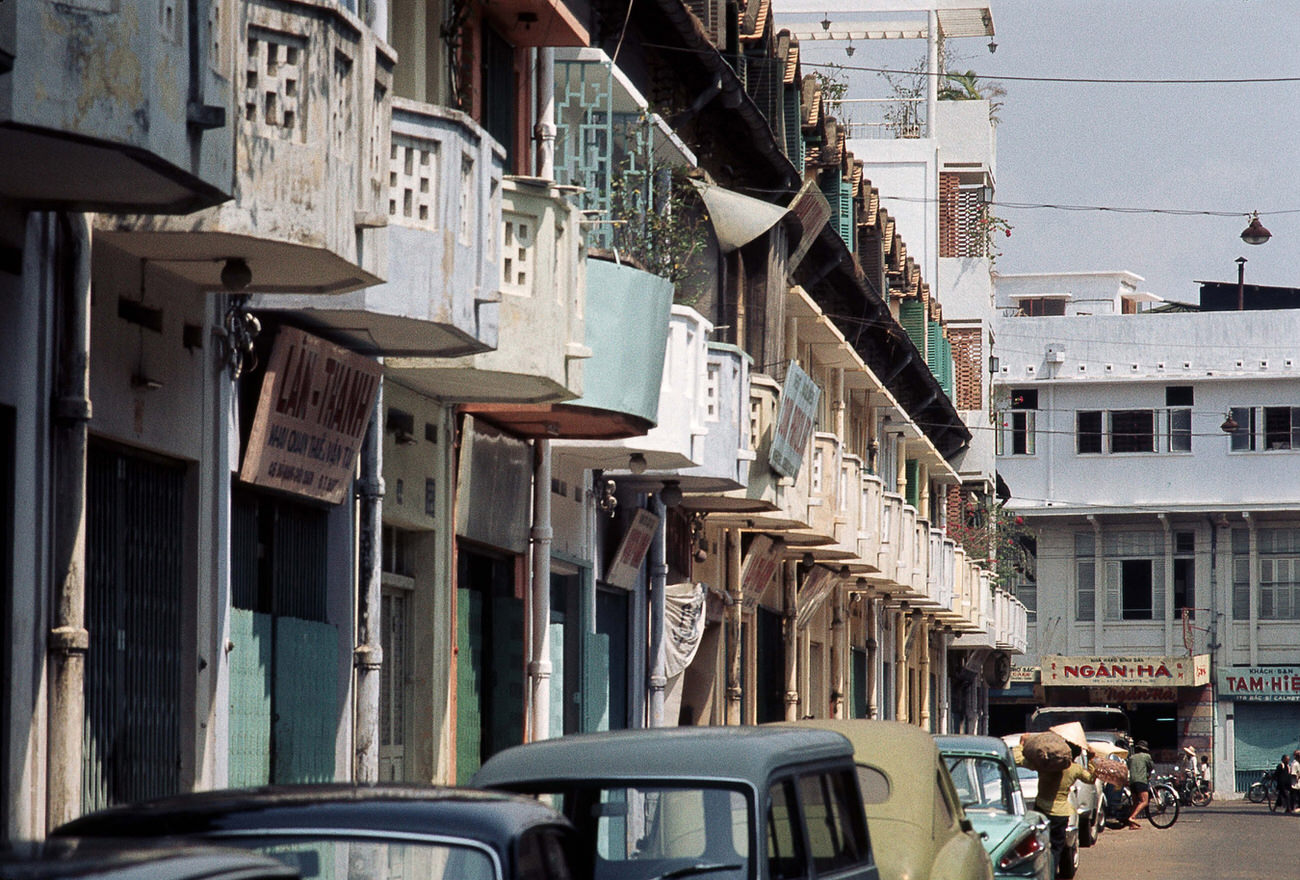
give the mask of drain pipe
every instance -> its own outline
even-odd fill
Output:
[[[85,664],[89,638],[85,625],[86,466],[88,425],[91,414],[89,375],[90,339],[91,237],[89,218],[85,214],[32,212],[28,217],[27,240],[43,261],[42,271],[50,272],[58,315],[57,377],[53,405],[52,464],[54,475],[54,523],[52,573],[56,586],[52,625],[47,644],[49,686],[47,828],[51,829],[78,816],[81,811]]]
[[[666,552],[666,530],[667,510],[658,492],[654,496],[655,514],[659,518],[649,550],[650,596],[649,643],[649,727],[665,727],[664,708],[666,681],[665,630],[665,595],[667,575]]]
[[[533,558],[531,617],[531,660],[529,664],[531,687],[530,740],[535,741],[548,738],[550,734],[550,681],[552,673],[550,637],[550,562],[553,533],[551,522],[551,451],[549,438],[538,438],[534,446],[534,521],[531,531]]]
[[[726,704],[725,725],[740,725],[743,692],[741,684],[741,641],[742,635],[743,585],[740,578],[742,566],[741,533],[739,528],[729,528],[724,531],[727,557],[726,572],[727,591],[726,624],[727,629],[726,648]]]
[[[383,662],[382,641],[382,558],[381,553],[383,480],[382,443],[383,383],[381,378],[369,424],[361,447],[360,478],[357,485],[359,531],[357,645],[354,651],[356,686],[354,780],[361,783],[377,783],[379,774],[379,714],[381,671]]]

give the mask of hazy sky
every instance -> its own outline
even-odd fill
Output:
[[[1011,237],[998,239],[1002,254],[995,267],[1001,272],[1129,270],[1145,278],[1144,289],[1169,299],[1196,302],[1199,280],[1237,281],[1236,257],[1247,257],[1246,282],[1300,287],[1300,4],[1300,0],[991,0],[998,50],[990,55],[984,39],[952,40],[958,70],[974,69],[983,79],[999,77],[1186,80],[1293,77],[1291,82],[1134,84],[999,80],[1006,91],[997,132],[997,213],[1013,226]],[[833,43],[805,44],[804,61],[829,58],[859,67],[908,66],[923,56],[923,42],[858,44],[852,59]],[[1224,216],[1105,212],[1018,207],[1027,203],[1233,214]],[[1247,246],[1238,237],[1255,209],[1274,238],[1263,246]],[[852,73],[851,95],[886,94],[888,86],[878,73]],[[884,3],[823,0],[832,21],[862,20],[865,16],[834,10],[879,8]],[[790,26],[782,14],[796,0],[775,0],[779,26]],[[819,0],[797,0],[805,9]]]

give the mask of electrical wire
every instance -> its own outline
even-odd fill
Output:
[[[1220,85],[1285,83],[1300,82],[1300,76],[1197,78],[1120,78],[1015,75],[986,75],[980,75],[980,80],[988,82],[1003,81],[1058,83],[1073,84],[1138,85]],[[839,70],[874,73],[886,75],[920,76],[942,78],[947,76],[949,71],[906,70],[824,62],[813,62],[801,59],[799,67],[814,68],[827,68]]]

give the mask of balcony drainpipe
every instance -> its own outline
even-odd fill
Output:
[[[550,734],[550,681],[552,672],[550,642],[550,561],[553,532],[551,525],[551,451],[549,438],[538,438],[534,443],[534,514],[531,532],[533,559],[531,610],[531,658],[528,669],[530,680],[530,739],[534,741],[548,738]]]
[[[555,180],[554,158],[557,129],[555,121],[555,107],[554,48],[544,47],[537,50],[537,121],[533,132],[537,143],[537,173],[539,177],[551,181]]]
[[[740,575],[742,566],[741,535],[739,528],[725,529],[727,556],[726,569],[728,604],[726,610],[727,635],[726,642],[726,707],[725,724],[730,725],[741,725],[742,694],[741,653],[743,596]]]
[[[649,682],[649,727],[665,727],[664,710],[666,683],[665,626],[665,595],[667,575],[666,552],[666,528],[667,510],[657,492],[654,497],[655,512],[658,518],[653,541],[651,542],[649,563],[651,595],[650,599]]]
[[[356,672],[356,700],[354,778],[359,783],[377,783],[379,776],[379,714],[381,671],[383,662],[382,639],[382,500],[384,493],[382,449],[383,382],[381,378],[369,425],[362,443],[360,462],[360,478],[357,485],[359,531],[357,641],[353,659]]]
[[[91,231],[86,214],[32,212],[28,217],[27,236],[28,252],[43,257],[40,273],[48,275],[61,318],[58,328],[57,378],[53,404],[52,461],[55,490],[52,574],[56,587],[51,630],[48,637],[49,697],[47,828],[51,829],[78,816],[81,811],[85,663],[89,640],[85,619],[86,459],[91,402],[89,394],[91,255]]]
[[[797,596],[798,588],[799,566],[793,559],[784,562],[783,593],[785,669],[785,721],[794,721],[799,719],[798,662]]]

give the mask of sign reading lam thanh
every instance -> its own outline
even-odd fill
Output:
[[[1261,667],[1220,667],[1217,671],[1217,687],[1219,698],[1225,698],[1267,702],[1300,701],[1300,666],[1265,666]]]
[[[243,481],[339,504],[353,475],[362,440],[371,416],[382,370],[378,362],[296,329],[284,328],[279,332],[263,382],[258,405],[240,475]]]
[[[1043,657],[1041,663],[1041,683],[1046,686],[1108,686],[1161,687],[1200,686],[1209,683],[1209,654],[1190,657],[1116,657],[1104,656],[1076,657],[1049,655]]]

